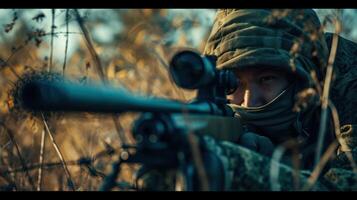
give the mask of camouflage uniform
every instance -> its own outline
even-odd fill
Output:
[[[239,10],[233,9],[224,9],[218,11],[213,27],[203,54],[217,55],[217,68],[239,69],[250,67],[269,66],[284,70],[296,75],[299,81],[298,93],[307,88],[318,90],[323,82],[332,41],[332,34],[324,33],[315,12],[311,9],[292,10],[244,9]],[[311,174],[312,165],[310,161],[314,158],[319,121],[320,106],[319,102],[314,101],[300,111],[300,126],[294,127],[300,136],[305,142],[300,147],[302,154],[300,161],[306,161],[302,167],[304,170],[296,171],[290,166],[280,163],[228,141],[217,141],[208,137],[204,138],[205,145],[210,153],[217,154],[224,166],[226,181],[225,190],[300,190],[309,184],[308,178]],[[355,106],[357,102],[357,86],[354,82],[357,77],[357,45],[339,36],[338,41],[337,55],[334,64],[334,73],[330,93],[330,99],[337,109],[341,125],[338,150],[333,158],[328,164],[315,184],[308,190],[357,190],[357,173],[353,172],[353,160],[357,160],[357,111]],[[332,122],[330,119],[324,149],[336,138]],[[146,181],[148,187],[153,176],[147,176]],[[277,178],[270,175],[278,170]],[[169,181],[173,176],[162,176]],[[150,189],[156,189],[149,186]]]

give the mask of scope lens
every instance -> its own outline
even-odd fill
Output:
[[[195,83],[200,77],[204,71],[204,68],[201,56],[198,54],[194,52],[190,51],[184,51],[177,53],[172,59],[170,65],[170,69],[171,75],[177,85],[181,87],[190,89],[194,89]]]
[[[195,52],[186,50],[177,53],[172,59],[170,63],[170,72],[173,79],[176,84],[181,87],[187,89],[197,89],[200,87],[204,86],[209,83],[214,79],[215,71],[215,66],[206,58]]]

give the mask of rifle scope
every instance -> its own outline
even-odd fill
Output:
[[[181,87],[185,89],[198,89],[207,86],[211,84],[215,81],[216,74],[215,65],[215,57],[211,56],[202,56],[196,52],[187,50],[184,50],[177,53],[172,57],[169,68],[171,76],[176,84]]]

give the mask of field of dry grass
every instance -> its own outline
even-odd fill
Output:
[[[9,92],[18,78],[27,73],[34,71],[49,71],[63,74],[66,78],[83,82],[100,82],[103,78],[108,80],[110,84],[125,86],[130,90],[143,95],[153,95],[184,100],[193,96],[193,92],[184,91],[172,85],[166,69],[168,56],[177,48],[190,46],[183,34],[172,41],[168,40],[166,45],[162,40],[166,33],[185,23],[188,28],[201,25],[194,15],[187,19],[181,14],[176,14],[175,20],[167,19],[168,11],[147,9],[133,10],[117,10],[111,11],[112,20],[120,19],[122,23],[122,31],[114,35],[109,42],[96,41],[92,30],[101,25],[113,23],[98,16],[107,11],[86,12],[82,11],[77,14],[74,10],[62,10],[58,9],[45,12],[38,10],[5,10],[10,21],[0,21],[6,25],[7,29],[0,34],[3,38],[1,47],[1,73],[0,77],[1,85],[1,123],[5,125],[0,127],[0,168],[1,172],[0,181],[1,190],[97,190],[105,174],[110,172],[112,163],[120,151],[120,142],[119,134],[124,134],[129,142],[133,142],[130,132],[131,128],[131,123],[138,115],[134,113],[123,114],[117,117],[84,113],[64,114],[43,117],[39,115],[35,116],[31,113],[12,110],[13,102],[9,96]],[[134,166],[124,166],[119,180],[132,181]],[[92,163],[77,164],[80,159],[92,159],[99,155]],[[71,43],[77,43],[71,53],[67,52]],[[45,18],[50,24],[43,29]],[[62,45],[63,52],[58,52],[58,45]],[[29,25],[28,19],[35,25]],[[57,26],[53,29],[46,29],[45,28]],[[59,44],[56,40],[68,45]],[[30,19],[29,13],[33,14]],[[102,76],[99,71],[103,72]]]

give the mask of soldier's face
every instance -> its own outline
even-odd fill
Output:
[[[236,76],[238,79],[238,87],[234,94],[230,98],[232,101],[232,103],[246,107],[255,107],[264,105],[274,99],[278,95],[285,89],[289,86],[289,79],[287,73],[280,71],[267,68],[249,68],[244,70],[236,71]]]

